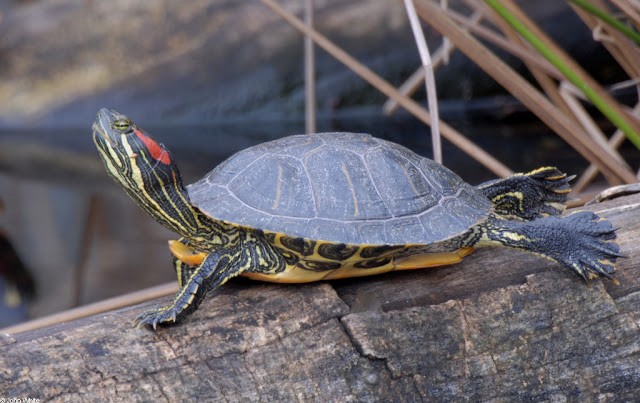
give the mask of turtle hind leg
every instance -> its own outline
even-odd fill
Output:
[[[524,174],[516,174],[508,178],[495,180],[480,184],[477,188],[481,191],[492,201],[496,213],[506,218],[520,220],[532,220],[540,217],[560,215],[564,210],[568,198],[568,194],[571,190],[569,183],[573,176],[569,177],[554,167],[543,167]]]
[[[585,211],[574,213],[565,217],[550,216],[527,222],[511,221],[493,217],[487,221],[480,243],[499,244],[524,250],[543,256],[558,262],[571,269],[586,280],[602,276],[611,278],[617,258],[624,257],[620,252],[620,248],[615,241],[616,236],[615,229],[610,222],[599,218],[595,213]]]

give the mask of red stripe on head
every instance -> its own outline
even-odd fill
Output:
[[[133,129],[134,133],[144,144],[146,148],[149,152],[152,158],[166,165],[170,165],[171,162],[169,154],[165,148],[157,143],[156,141],[149,137],[141,131],[138,128]]]

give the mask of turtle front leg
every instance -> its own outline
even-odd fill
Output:
[[[187,264],[174,256],[172,260],[173,260],[173,266],[176,273],[176,277],[178,282],[179,287],[182,288],[193,274],[197,268],[188,264]]]
[[[564,210],[568,195],[571,190],[569,183],[573,176],[569,177],[554,167],[543,167],[524,174],[516,174],[507,178],[488,181],[477,186],[494,205],[496,213],[506,218],[520,220],[532,220],[544,216],[553,216],[560,215]]]
[[[181,271],[178,277],[179,283],[185,282],[170,304],[142,314],[136,318],[134,325],[140,327],[147,325],[156,329],[158,324],[165,325],[176,323],[196,310],[208,291],[216,288],[249,268],[251,263],[244,259],[240,247],[236,246],[227,248],[221,248],[212,252],[204,259],[200,265],[191,270]]]
[[[155,328],[159,325],[170,325],[178,322],[196,310],[207,292],[220,286],[230,279],[246,271],[271,274],[284,270],[286,261],[280,252],[271,246],[259,233],[248,232],[239,234],[232,245],[215,249],[205,256],[201,263],[195,267],[191,266],[183,261],[174,254],[174,264],[176,265],[178,281],[181,286],[180,290],[169,305],[144,313],[136,318],[135,323],[136,327],[149,326]],[[191,249],[184,242],[174,241],[172,252],[178,251],[187,252]],[[187,253],[179,256],[184,257],[188,261],[196,255]]]
[[[172,254],[172,261],[180,289],[184,286],[195,270],[204,260],[207,256],[207,253],[199,252],[189,246],[189,241],[183,237],[178,240],[169,240],[169,248]]]

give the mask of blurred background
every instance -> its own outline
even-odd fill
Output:
[[[91,125],[99,108],[106,107],[125,113],[174,152],[186,183],[193,182],[231,154],[253,144],[305,131],[304,37],[259,0],[190,0],[186,1],[82,0],[0,0],[0,197],[3,207],[0,213],[0,328],[28,318],[34,318],[175,280],[166,241],[175,236],[148,217],[107,177],[91,139]],[[438,67],[436,78],[441,118],[515,172],[528,170],[544,165],[555,165],[565,172],[580,174],[590,163],[462,53],[452,50],[448,63]],[[317,30],[396,87],[401,85],[421,63],[403,2],[388,0],[315,0],[314,25]],[[316,48],[315,59],[317,131],[367,132],[402,144],[431,158],[430,128],[403,109],[387,115],[381,109],[387,98],[330,55]],[[525,13],[622,104],[632,107],[638,100],[635,86],[612,90],[610,86],[630,78],[576,12],[564,1],[546,0],[534,2],[518,1]],[[494,173],[445,140],[443,146],[444,164],[473,184],[496,177]],[[621,157],[637,170],[639,150],[626,142],[619,150]],[[520,59],[490,45],[503,60],[530,79]],[[304,0],[278,0],[281,6],[300,18],[304,12]],[[437,47],[443,40],[439,33],[423,24],[429,44]],[[613,126],[595,112],[595,122],[610,133]],[[468,2],[452,2],[449,6],[470,13]],[[425,106],[424,84],[412,97]],[[601,176],[590,187],[600,189],[607,185]]]

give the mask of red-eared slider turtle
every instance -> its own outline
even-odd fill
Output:
[[[141,130],[127,116],[102,108],[93,127],[93,138],[108,172],[143,209],[159,222],[183,237],[171,243],[180,290],[170,305],[143,314],[137,318],[138,325],[172,324],[195,310],[206,293],[238,275],[267,281],[296,283],[369,275],[391,271],[438,266],[458,262],[475,247],[493,245],[513,247],[537,254],[561,263],[586,279],[610,275],[619,252],[614,227],[591,212],[579,212],[560,218],[569,189],[568,178],[556,169],[548,167],[474,187],[466,183],[450,170],[399,145],[364,134],[336,133],[290,136],[248,148],[232,156],[196,183],[185,188],[175,162],[168,150]]]

